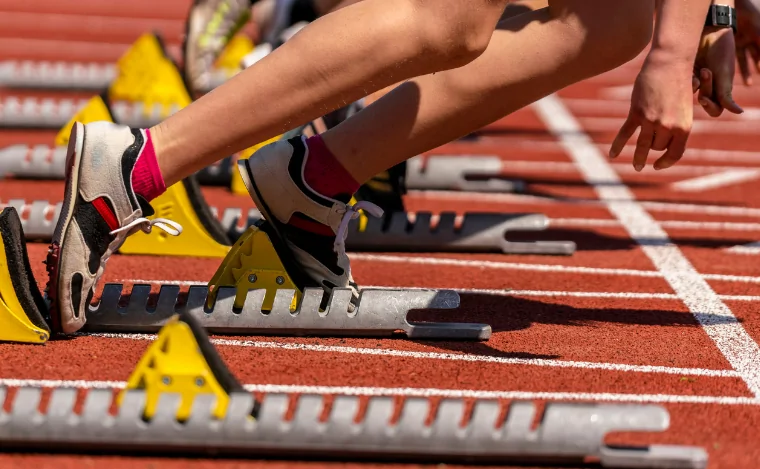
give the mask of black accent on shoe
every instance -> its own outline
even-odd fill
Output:
[[[128,185],[126,189],[133,210],[136,210],[140,207],[132,189],[132,172],[145,142],[145,140],[140,129],[130,129],[135,141],[123,152],[121,163],[123,180]]]
[[[73,276],[71,280],[71,289],[72,287],[71,296],[72,310],[74,311],[74,315],[78,318],[81,304],[81,293],[83,280],[83,276],[80,272],[76,272]]]
[[[341,275],[345,272],[337,263],[337,255],[334,251],[334,244],[335,236],[328,236],[316,233],[287,224],[282,227],[286,239],[308,253],[327,267],[336,275]],[[314,221],[302,214],[297,213],[293,216],[299,216],[302,218]]]
[[[100,267],[101,259],[107,250],[109,244],[116,238],[110,234],[111,229],[92,203],[85,202],[78,193],[75,205],[72,218],[75,219],[82,233],[83,238],[90,252],[88,263],[90,274],[95,275]],[[105,198],[111,210],[113,211],[113,207],[109,200]]]
[[[307,195],[315,202],[326,207],[332,207],[333,202],[320,195],[306,187],[301,175],[307,149],[305,143],[302,141],[300,136],[287,140],[293,148],[293,155],[288,167],[288,171],[291,178],[296,185],[303,193]]]

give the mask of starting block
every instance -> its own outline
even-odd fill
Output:
[[[706,469],[709,454],[701,447],[672,445],[612,446],[604,443],[608,434],[623,432],[661,432],[668,429],[670,418],[666,409],[658,405],[548,402],[539,419],[535,403],[528,401],[513,401],[505,407],[498,401],[481,399],[471,403],[461,399],[443,398],[435,408],[428,398],[405,398],[399,405],[393,396],[370,397],[363,412],[361,396],[337,395],[330,404],[324,396],[313,394],[299,395],[291,405],[292,396],[282,393],[268,393],[258,403],[248,391],[229,393],[223,418],[214,415],[220,400],[212,393],[196,394],[186,421],[177,417],[177,409],[184,404],[182,393],[159,393],[153,416],[147,419],[145,413],[150,397],[145,390],[128,390],[121,396],[115,415],[110,412],[114,395],[111,389],[88,390],[80,412],[75,409],[77,388],[57,388],[51,392],[47,411],[42,412],[42,387],[20,387],[10,405],[6,387],[0,389],[0,442],[4,448],[47,452],[56,447],[74,451],[114,452],[128,455],[166,453],[184,456],[231,456],[261,458],[262,454],[288,458],[330,457],[339,459],[388,460],[509,464],[516,463],[573,465],[595,463],[601,467],[652,469],[663,468]],[[324,419],[324,411],[329,405],[330,411]]]
[[[334,289],[330,295],[294,265],[292,259],[278,257],[273,244],[277,238],[269,234],[268,223],[262,220],[247,231],[233,247],[207,286],[190,286],[185,305],[178,305],[179,286],[162,285],[155,307],[147,307],[150,286],[134,285],[126,307],[122,307],[122,285],[106,284],[97,307],[90,306],[84,330],[92,332],[154,332],[178,311],[193,316],[209,332],[227,334],[261,334],[339,336],[390,336],[401,330],[409,339],[440,339],[487,340],[491,334],[491,327],[485,324],[455,323],[409,323],[406,318],[409,311],[421,309],[453,309],[459,307],[459,294],[448,290],[399,290],[369,289],[360,291],[358,303],[351,309],[351,289]]]
[[[176,393],[182,399],[175,415],[178,422],[185,422],[190,418],[194,400],[203,394],[215,397],[215,405],[210,414],[217,419],[223,419],[226,415],[230,393],[246,392],[221,359],[202,328],[192,316],[184,315],[173,315],[159,331],[158,336],[141,358],[127,381],[126,389],[121,392],[117,399],[119,406],[124,404],[125,395],[137,390],[144,392],[146,398],[143,416],[147,419],[153,419],[160,410],[158,406],[161,395]]]
[[[381,218],[368,217],[364,215],[350,222],[346,245],[348,251],[439,252],[497,253],[531,255],[573,255],[577,247],[573,241],[534,241],[516,242],[507,239],[510,232],[537,231],[545,230],[549,225],[549,218],[542,214],[528,213],[468,213],[463,216],[460,226],[456,226],[457,214],[445,212],[436,217],[431,212],[419,212],[415,214],[401,211],[387,213]],[[250,209],[244,222],[242,210],[238,208],[228,208],[219,216],[220,224],[230,240],[237,240],[247,228],[263,218],[257,209]],[[438,218],[436,225],[431,224],[434,218]]]
[[[0,341],[7,342],[33,343],[40,344],[48,341],[50,334],[50,328],[48,324],[48,307],[40,292],[30,266],[26,248],[25,238],[18,214],[14,208],[4,208],[0,214],[0,244],[2,248],[0,252]]]

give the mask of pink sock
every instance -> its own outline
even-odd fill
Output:
[[[351,176],[325,145],[320,134],[307,139],[306,144],[309,150],[304,172],[305,182],[316,192],[326,197],[336,198],[343,195],[347,202],[359,188],[360,184]]]
[[[143,149],[134,167],[132,174],[132,186],[134,191],[149,202],[159,196],[166,191],[166,186],[158,164],[149,129],[145,129],[146,141]]]

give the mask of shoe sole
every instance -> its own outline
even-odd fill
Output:
[[[60,281],[60,273],[61,247],[73,216],[75,205],[75,197],[79,189],[79,182],[81,158],[85,137],[83,124],[75,123],[71,131],[67,149],[65,178],[66,178],[64,199],[58,222],[55,229],[46,260],[48,276],[46,291],[49,301],[51,325],[54,332],[63,332],[61,316],[58,300],[58,288]]]

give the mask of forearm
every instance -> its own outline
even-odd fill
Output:
[[[694,61],[709,6],[714,2],[711,0],[658,0],[657,5],[657,17],[652,47],[647,60],[671,62],[676,61],[691,66]]]

